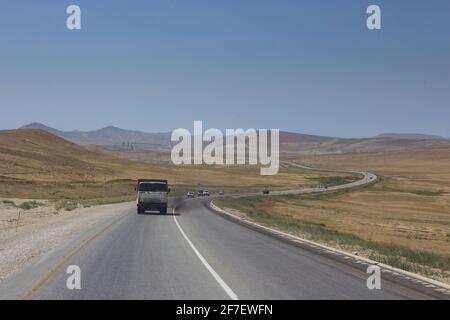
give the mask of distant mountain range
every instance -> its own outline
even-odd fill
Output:
[[[423,140],[433,140],[446,139],[446,138],[439,136],[434,135],[418,134],[411,133],[407,134],[391,133],[385,133],[377,136],[375,137],[378,138],[385,138],[402,139]]]
[[[390,133],[382,134],[372,138],[349,139],[311,135],[288,132],[280,132],[280,151],[285,157],[312,154],[327,154],[365,152],[377,152],[394,151],[409,148],[418,148],[434,146],[450,146],[450,139],[437,136],[418,134],[404,134]],[[48,127],[40,123],[32,123],[20,128],[22,129],[39,129],[43,130],[80,145],[97,145],[110,150],[117,150],[121,151],[134,150],[170,150],[172,144],[170,140],[171,132],[159,133],[149,133],[138,131],[126,130],[111,126],[93,131],[71,131],[67,132]]]
[[[110,126],[94,131],[62,131],[52,128],[40,123],[32,123],[20,128],[22,129],[39,129],[43,130],[80,145],[97,145],[111,149],[141,149],[145,150],[164,149],[169,149],[171,145],[170,142],[171,133],[147,133],[138,131],[126,130],[112,126]]]

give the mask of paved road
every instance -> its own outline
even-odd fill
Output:
[[[31,284],[24,281],[38,268],[25,270],[8,283],[0,287],[0,296],[19,294],[18,287],[28,288],[21,295],[34,299],[267,299],[418,299],[428,297],[388,281],[382,281],[382,290],[367,290],[366,285],[367,274],[352,267],[287,243],[268,235],[252,230],[223,218],[207,208],[205,199],[171,199],[171,207],[176,209],[174,215],[145,214],[138,216],[132,203],[123,218],[107,228],[97,228],[94,236],[86,237],[71,254],[58,252],[40,259],[40,266],[51,260],[54,265],[52,273],[45,272]],[[81,270],[81,290],[69,290],[66,286],[67,275],[66,270],[69,265],[78,265]],[[64,260],[57,268],[55,255]]]
[[[296,167],[308,170],[324,172],[333,172],[341,174],[346,173],[354,175],[359,175],[362,177],[360,179],[355,181],[339,185],[332,186],[328,187],[315,187],[295,189],[275,191],[270,191],[270,195],[292,195],[310,193],[317,193],[335,191],[354,188],[361,187],[374,183],[378,180],[378,176],[374,174],[369,172],[355,171],[335,170],[329,169],[322,169],[311,167],[297,163],[293,162],[283,162],[290,166]],[[259,195],[262,193],[250,192],[234,194],[232,196],[242,197],[249,196]]]

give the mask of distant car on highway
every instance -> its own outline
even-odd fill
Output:
[[[206,196],[210,196],[210,194],[208,190],[204,189],[201,189],[197,191],[197,196],[200,197]]]
[[[268,189],[264,189],[263,192],[264,195],[269,195],[270,194],[270,190]]]
[[[223,196],[222,197],[224,196],[224,192],[219,192],[219,196]]]
[[[186,196],[188,197],[186,198],[194,198],[195,196],[194,192],[187,192]]]

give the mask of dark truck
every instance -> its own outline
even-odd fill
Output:
[[[148,210],[155,210],[165,214],[167,213],[168,195],[170,191],[167,180],[143,179],[139,179],[138,184],[136,189],[138,193],[137,202],[137,213],[139,214],[144,213]]]

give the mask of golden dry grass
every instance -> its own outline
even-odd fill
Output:
[[[436,148],[429,148],[405,150],[397,152],[353,154],[345,155],[337,155],[310,157],[301,160],[315,166],[325,168],[367,170],[371,171],[389,179],[389,186],[395,189],[419,191],[430,191],[450,193],[450,148],[434,147]]]
[[[313,223],[322,225],[330,229],[349,234],[355,235],[367,241],[400,245],[415,250],[434,252],[440,254],[448,254],[450,246],[450,215],[449,211],[450,199],[434,199],[436,196],[424,196],[405,193],[387,192],[382,191],[383,182],[375,187],[326,197],[305,197],[273,199],[260,204],[267,210],[291,220],[307,223]]]
[[[324,222],[331,227],[360,236],[366,239],[390,243],[397,243],[414,249],[423,250],[446,254],[450,253],[450,148],[429,148],[389,153],[329,156],[309,158],[305,161],[316,166],[326,167],[332,165],[337,168],[349,168],[369,170],[380,175],[381,182],[371,187],[355,192],[344,194],[321,201],[319,206],[316,202],[305,201],[305,205],[313,205],[307,210],[302,210],[301,215],[305,219]]]
[[[212,191],[223,191],[227,192],[239,190],[259,191],[268,186],[272,189],[290,189],[311,186],[318,183],[307,178],[335,175],[330,173],[314,173],[298,168],[282,167],[277,176],[261,176],[257,166],[176,166],[169,164],[148,163],[123,159],[100,152],[92,151],[40,130],[19,130],[0,131],[0,197],[55,199],[101,199],[105,201],[130,200],[135,197],[134,181],[139,178],[159,178],[168,180],[174,191],[183,191],[195,188],[200,185],[208,188]]]
[[[396,265],[429,275],[429,271],[414,267],[404,262],[421,263],[434,267],[438,265],[445,270],[450,270],[450,148],[424,148],[385,153],[365,154],[331,155],[302,158],[301,162],[315,167],[358,170],[374,172],[379,175],[380,181],[373,185],[357,190],[320,195],[286,196],[256,199],[245,201],[235,204],[225,200],[221,205],[241,210],[265,223],[286,227],[291,232],[298,232],[318,241],[349,250],[356,250]],[[450,282],[448,273],[437,277]],[[379,250],[385,252],[381,256]]]

